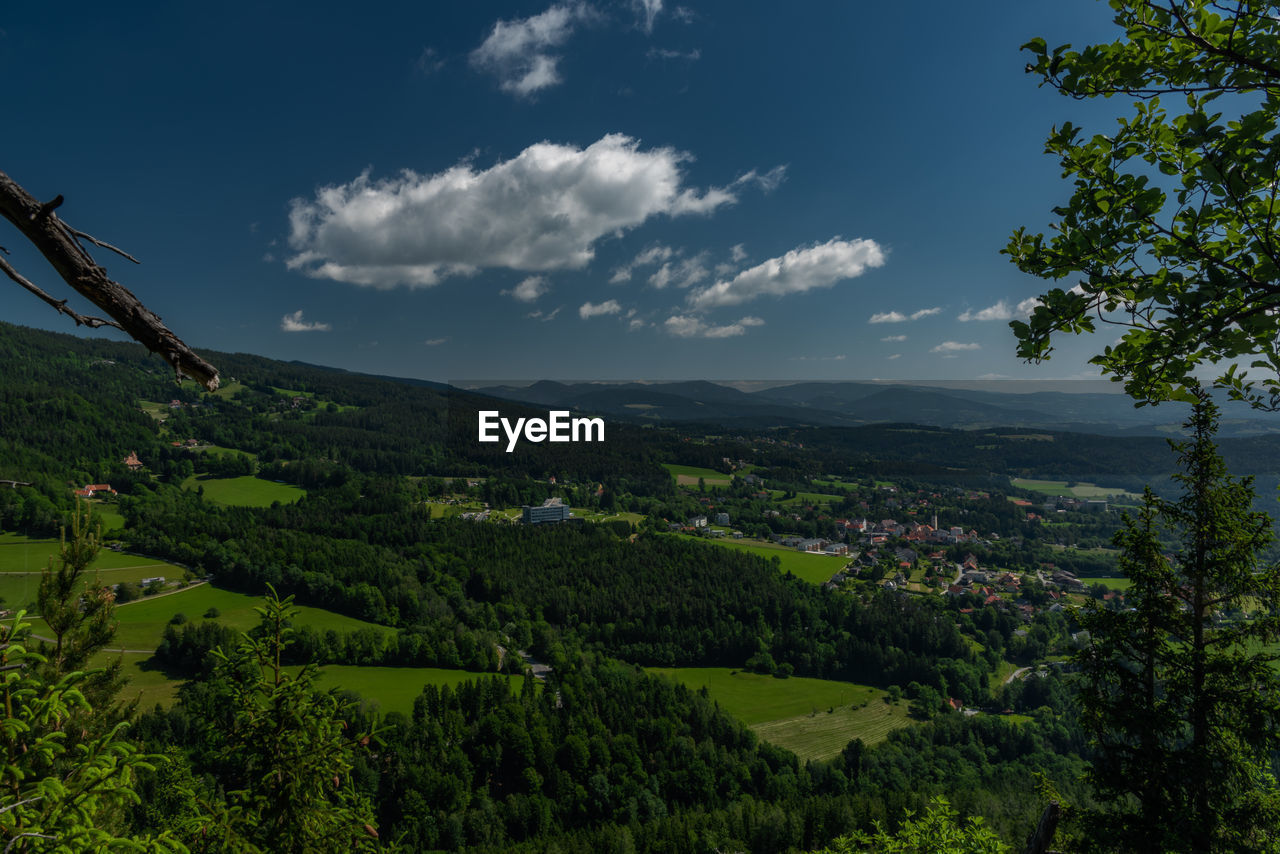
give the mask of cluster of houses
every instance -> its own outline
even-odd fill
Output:
[[[89,499],[101,494],[117,495],[117,491],[108,484],[89,484],[81,488],[74,490],[74,495],[78,497]]]

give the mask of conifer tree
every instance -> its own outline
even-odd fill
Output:
[[[1272,540],[1270,518],[1253,510],[1252,479],[1230,477],[1213,441],[1219,410],[1201,390],[1188,423],[1190,439],[1176,444],[1181,470],[1175,477],[1183,492],[1178,501],[1165,501],[1147,491],[1137,518],[1128,518],[1114,541],[1121,552],[1121,567],[1131,582],[1127,597],[1131,610],[1112,612],[1090,605],[1080,616],[1091,642],[1076,656],[1082,672],[1083,723],[1096,748],[1091,777],[1103,808],[1095,827],[1102,846],[1116,850],[1152,852],[1275,851],[1280,792],[1269,772],[1271,757],[1280,746],[1280,680],[1272,666],[1280,657],[1269,644],[1280,636],[1280,567],[1260,565],[1259,554]],[[1173,545],[1167,554],[1162,535]]]

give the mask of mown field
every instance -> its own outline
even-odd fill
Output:
[[[60,541],[51,539],[32,539],[16,533],[0,534],[0,604],[10,609],[23,608],[31,611],[37,594],[41,574],[60,550]],[[90,570],[103,584],[115,584],[125,582],[139,582],[143,579],[161,576],[170,581],[182,579],[186,572],[183,568],[150,558],[102,549],[90,566]]]
[[[706,468],[673,464],[662,464],[675,479],[677,484],[683,486],[696,486],[701,478],[706,486],[729,486],[733,475]]]
[[[815,584],[822,584],[826,582],[849,561],[846,557],[807,553],[754,540],[738,540],[727,538],[704,538],[691,535],[679,534],[684,537],[712,543],[718,546],[750,552],[766,559],[779,558],[781,572],[790,572],[802,580]]]
[[[275,502],[286,504],[295,502],[305,495],[305,490],[298,487],[250,476],[227,478],[211,478],[204,476],[196,476],[183,481],[182,488],[194,491],[202,487],[205,500],[231,506],[268,507]]]
[[[465,681],[487,678],[503,678],[508,680],[514,693],[520,691],[524,680],[524,676],[506,675],[437,668],[407,667],[368,667],[341,665],[324,665],[316,684],[322,689],[338,688],[355,692],[365,701],[385,712],[398,712],[408,715],[412,713],[413,703],[426,684],[455,686]]]
[[[825,759],[836,755],[855,737],[871,745],[882,740],[894,729],[909,724],[905,703],[892,704],[885,702],[886,692],[873,687],[838,681],[796,677],[784,679],[725,668],[649,668],[648,672],[674,679],[695,690],[706,688],[710,696],[727,712],[741,720],[764,739],[794,752],[803,759]]]
[[[1013,486],[1055,496],[1059,495],[1087,499],[1105,498],[1109,496],[1122,496],[1130,498],[1139,498],[1140,496],[1120,488],[1099,486],[1093,483],[1073,482],[1075,486],[1067,487],[1068,481],[1059,481],[1022,478],[1012,478],[1010,482]]]

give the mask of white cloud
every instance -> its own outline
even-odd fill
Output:
[[[648,278],[648,283],[655,288],[662,289],[673,284],[680,288],[687,288],[707,278],[711,274],[706,266],[707,253],[703,253],[674,263],[664,263]]]
[[[786,164],[775,167],[764,174],[759,174],[754,168],[733,181],[733,186],[749,184],[755,184],[767,193],[775,189],[785,180],[787,168]]]
[[[828,361],[844,361],[846,358],[846,354],[837,354],[839,355],[821,356],[794,356],[789,359],[793,361],[817,361],[821,362]]]
[[[892,311],[873,314],[869,319],[868,323],[898,323],[917,320],[929,316],[937,315],[943,310],[939,307],[930,307],[932,308],[918,310],[908,315],[897,311]]]
[[[330,331],[331,325],[327,323],[317,322],[304,322],[302,309],[282,317],[280,329],[284,332]]]
[[[883,337],[879,340],[882,342],[902,342],[907,340],[908,336],[904,334],[894,335]]]
[[[638,329],[643,328],[650,324],[642,318],[634,317],[629,322],[628,328],[630,332]]]
[[[700,51],[697,47],[687,51],[682,51],[673,49],[655,48],[651,48],[646,52],[646,56],[651,59],[674,60],[683,60],[691,62],[700,59]]]
[[[896,353],[886,357],[887,360],[893,360],[897,359],[901,357],[901,353]]]
[[[651,33],[653,29],[655,20],[663,8],[663,0],[632,0],[632,7],[641,20],[640,25],[646,33]]]
[[[415,66],[419,72],[425,75],[430,75],[444,68],[445,62],[439,55],[435,48],[428,46],[423,50],[415,64]]]
[[[540,320],[546,322],[553,320],[564,306],[560,306],[549,312],[544,312],[541,310],[536,310],[531,312],[526,315],[527,318]]]
[[[1022,300],[1018,303],[1015,310],[1018,315],[1029,316],[1034,312],[1035,308],[1042,304],[1040,299],[1033,297]]]
[[[532,276],[522,280],[514,289],[501,291],[505,295],[509,295],[521,302],[530,303],[535,301],[551,289],[546,278],[542,276]]]
[[[1006,301],[1001,300],[994,304],[978,311],[966,310],[957,317],[961,322],[975,321],[1006,321],[1012,319],[1013,313]]]
[[[972,342],[966,343],[951,341],[945,341],[930,349],[930,353],[955,353],[961,351],[969,351],[981,349],[981,344]]]
[[[533,272],[583,268],[592,260],[596,241],[606,236],[617,235],[658,215],[708,214],[737,199],[727,188],[694,189],[683,186],[680,166],[690,156],[670,148],[641,149],[637,139],[610,133],[584,149],[545,142],[532,145],[513,158],[478,172],[465,162],[435,175],[421,175],[407,169],[395,178],[373,181],[366,172],[347,184],[320,188],[313,200],[293,199],[290,214],[292,255],[286,264],[310,276],[382,288],[398,286],[430,287],[449,277],[494,267]]]
[[[617,300],[612,299],[598,304],[587,302],[580,306],[578,313],[581,319],[585,320],[597,316],[617,314],[621,311],[621,307]]]
[[[630,263],[615,269],[609,281],[610,284],[620,284],[630,280],[635,268],[657,264],[667,260],[678,254],[670,247],[658,244],[640,251]]]
[[[589,8],[583,3],[552,5],[542,13],[524,19],[498,20],[483,43],[471,53],[470,58],[474,67],[496,75],[502,90],[520,97],[529,97],[538,91],[562,82],[557,66],[559,57],[551,54],[548,50],[561,46],[571,35],[577,23],[592,16]]]
[[[443,337],[430,339],[424,341],[424,345],[431,347],[439,346],[449,341],[449,337]]]
[[[847,241],[834,238],[826,243],[792,250],[779,258],[772,258],[739,273],[732,279],[719,281],[690,295],[689,302],[698,309],[739,304],[764,295],[779,296],[832,286],[837,282],[859,276],[868,268],[882,266],[886,253],[872,240],[858,239]]]
[[[682,337],[725,338],[739,336],[745,333],[747,327],[764,326],[764,320],[751,316],[744,317],[735,323],[718,326],[709,325],[696,316],[686,315],[673,315],[666,320],[664,324],[666,331],[673,336]]]
[[[747,255],[744,244],[740,243],[731,247],[730,252],[731,259],[734,263],[738,263],[745,259]]]

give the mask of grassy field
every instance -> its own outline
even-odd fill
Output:
[[[1101,584],[1113,590],[1126,590],[1130,587],[1131,579],[1124,577],[1093,577],[1081,576],[1080,580],[1087,585]]]
[[[32,609],[37,594],[40,578],[50,559],[60,550],[60,541],[51,539],[31,539],[19,534],[0,534],[0,599],[6,607]],[[183,578],[185,570],[180,567],[149,558],[103,549],[90,566],[90,570],[106,585],[127,582],[139,582],[143,579],[161,576],[171,581]]]
[[[1010,482],[1013,486],[1055,496],[1060,495],[1088,499],[1104,498],[1113,495],[1134,498],[1140,497],[1135,494],[1120,488],[1112,488],[1099,486],[1093,483],[1076,482],[1073,487],[1067,488],[1067,481],[1056,481],[1025,478],[1012,478]]]
[[[114,644],[115,648],[153,650],[161,641],[165,626],[176,613],[182,613],[191,621],[199,621],[211,607],[219,610],[218,622],[238,630],[246,630],[258,625],[258,616],[254,609],[262,604],[262,598],[200,584],[170,595],[150,597],[119,606],[116,610],[119,626]],[[319,630],[333,629],[342,632],[364,628],[391,631],[385,627],[317,608],[299,605],[295,625],[307,625]]]
[[[732,475],[705,468],[672,464],[662,464],[675,478],[677,485],[688,486],[697,486],[700,477],[707,486],[718,486],[729,485]]]
[[[777,556],[783,572],[790,572],[802,580],[815,584],[822,584],[826,582],[849,561],[846,557],[801,552],[797,550],[755,540],[739,540],[724,538],[708,539],[681,534],[685,538],[702,540],[722,547],[744,551],[759,555],[767,560]]]
[[[455,686],[465,681],[495,677],[508,679],[513,691],[519,693],[524,677],[436,668],[396,667],[364,667],[340,665],[327,665],[322,667],[316,686],[322,689],[338,688],[355,692],[368,702],[386,712],[395,711],[411,715],[414,700],[421,694],[423,686],[427,684]]]
[[[205,499],[215,503],[234,506],[267,507],[278,501],[283,504],[294,503],[306,494],[302,488],[250,476],[227,478],[209,478],[205,476],[187,478],[182,487],[193,491],[203,486]]]
[[[677,680],[695,690],[705,687],[710,695],[725,711],[741,720],[766,740],[791,750],[803,759],[820,759],[835,756],[854,738],[862,738],[868,745],[883,740],[891,730],[909,724],[905,704],[892,705],[884,702],[885,692],[876,688],[844,682],[796,677],[785,679],[723,668],[650,668],[649,672]]]

